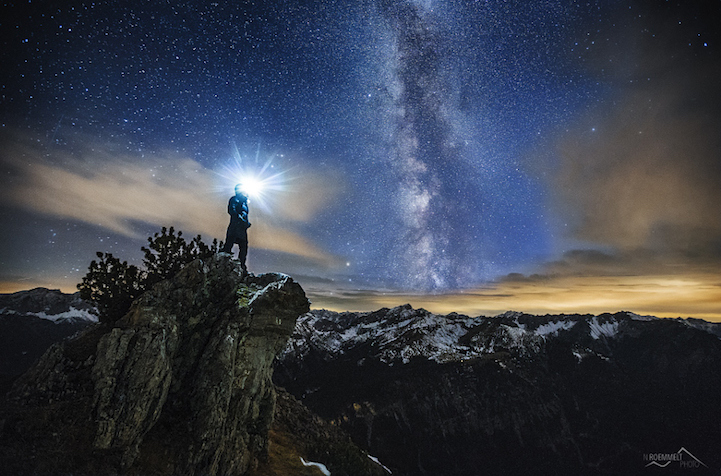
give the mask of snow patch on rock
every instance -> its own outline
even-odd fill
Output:
[[[544,337],[556,335],[561,331],[565,331],[569,330],[575,326],[575,321],[554,321],[546,324],[540,325],[535,331],[536,335]]]
[[[590,329],[590,334],[593,339],[597,340],[603,337],[609,338],[613,337],[618,333],[619,323],[618,321],[612,321],[601,323],[599,323],[598,319],[595,315],[589,323]]]
[[[331,473],[324,464],[316,462],[308,461],[307,462],[304,458],[300,457],[300,459],[303,465],[307,467],[315,466],[316,467],[321,471],[323,475],[327,476],[331,476]]]

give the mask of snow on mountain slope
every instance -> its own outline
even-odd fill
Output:
[[[454,314],[441,318],[424,310],[414,310],[408,305],[391,309],[386,313],[379,311],[368,313],[336,313],[328,311],[312,311],[299,318],[296,329],[285,352],[305,354],[311,348],[319,349],[330,355],[339,355],[364,344],[368,344],[375,348],[374,354],[384,362],[401,361],[407,363],[412,357],[423,356],[440,362],[462,358],[472,353],[471,347],[459,343],[459,339],[481,323],[481,318],[471,318]]]
[[[61,312],[54,314],[49,314],[45,312],[27,312],[21,313],[11,309],[4,308],[0,309],[0,314],[8,316],[18,316],[35,317],[53,322],[70,321],[79,321],[98,322],[97,316],[87,310],[75,308],[71,306],[68,311]]]
[[[8,294],[0,294],[0,380],[5,376],[16,376],[23,372],[53,344],[78,332],[97,322],[97,317],[92,312],[92,306],[81,300],[78,294],[66,294],[59,291],[42,288]]]
[[[589,322],[590,330],[590,334],[593,339],[597,340],[603,337],[609,338],[613,337],[617,334],[619,325],[618,321],[608,321],[603,323],[599,323],[598,319],[595,315]]]
[[[72,294],[67,294],[60,291],[43,288],[35,288],[35,289],[8,294],[0,294],[0,315],[10,317],[18,316],[33,317],[58,323],[63,321],[70,322],[78,321],[97,322],[98,318],[93,312],[93,307],[81,299],[78,293]]]
[[[604,344],[615,339],[623,339],[625,329],[659,319],[651,316],[640,316],[627,312],[598,315],[555,315],[537,316],[511,311],[492,317],[470,317],[454,313],[447,315],[436,315],[422,309],[413,309],[410,305],[370,312],[349,312],[339,313],[323,310],[314,310],[299,318],[295,331],[284,352],[301,358],[314,349],[329,358],[356,353],[364,349],[362,358],[371,357],[387,363],[399,362],[406,363],[417,356],[441,363],[474,358],[503,351],[512,351],[519,355],[536,353],[549,340],[561,338],[575,341],[578,357],[602,353]],[[721,327],[704,321],[690,320],[688,325],[712,333]]]

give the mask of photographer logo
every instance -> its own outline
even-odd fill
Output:
[[[647,462],[646,467],[654,466],[664,468],[671,466],[686,469],[691,469],[704,467],[707,468],[709,467],[682,446],[676,453],[648,453],[643,455],[643,460]]]

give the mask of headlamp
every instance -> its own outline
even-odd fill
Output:
[[[264,181],[255,176],[249,175],[240,178],[241,190],[250,198],[256,198],[260,197],[263,193],[265,186]]]

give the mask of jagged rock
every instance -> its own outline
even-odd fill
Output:
[[[297,317],[308,310],[309,304],[301,287],[288,276],[277,274],[243,277],[239,264],[219,254],[206,262],[198,260],[188,265],[172,279],[159,283],[135,302],[128,314],[110,330],[100,325],[79,338],[53,346],[34,367],[17,381],[10,396],[16,411],[11,418],[10,432],[24,433],[25,438],[43,440],[43,435],[27,434],[24,419],[29,408],[58,406],[74,419],[72,425],[58,430],[87,444],[73,451],[87,453],[85,460],[76,454],[53,472],[80,474],[124,472],[130,474],[243,474],[266,455],[269,429],[275,407],[275,391],[271,382],[272,362],[292,332]],[[3,438],[9,434],[6,423]],[[38,448],[50,443],[40,441]]]

